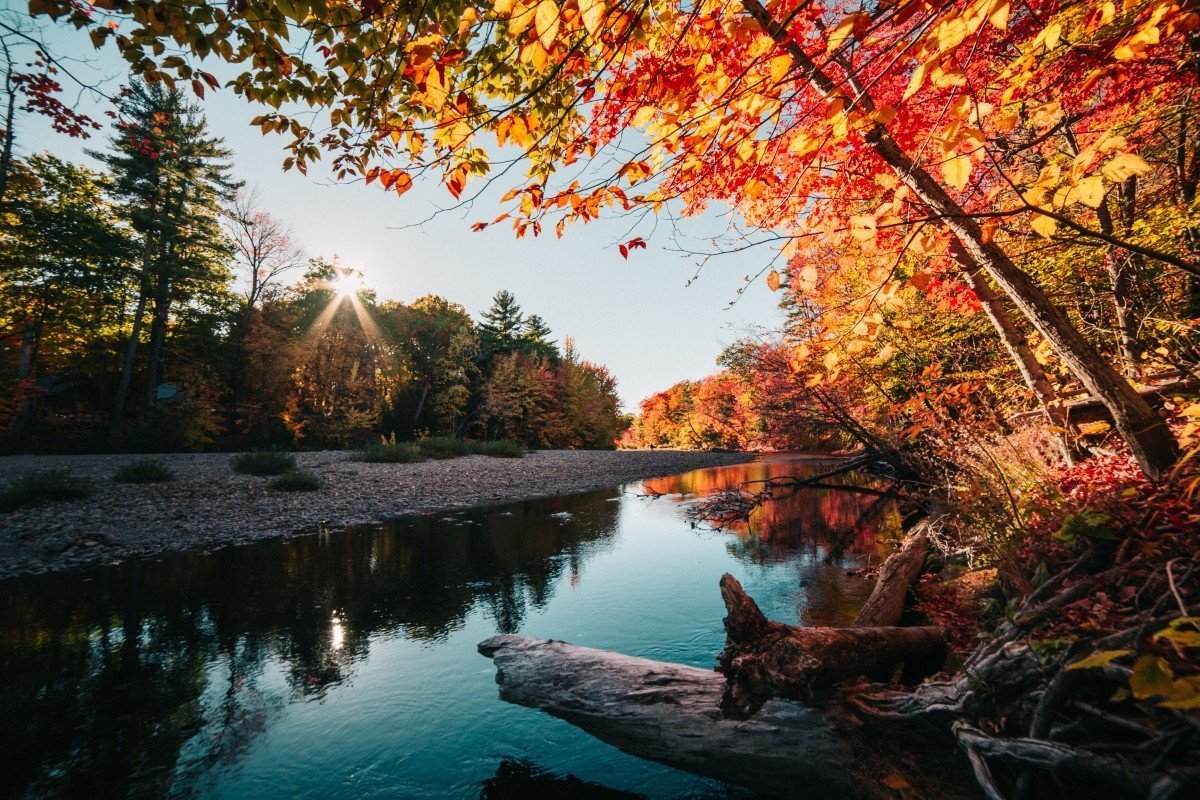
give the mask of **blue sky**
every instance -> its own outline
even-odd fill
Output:
[[[702,377],[715,371],[714,360],[723,347],[755,328],[774,328],[783,321],[774,296],[759,278],[730,309],[747,274],[757,274],[772,254],[763,247],[710,260],[692,286],[684,287],[696,271],[696,259],[676,253],[668,225],[630,230],[630,219],[609,219],[569,229],[563,238],[516,239],[504,224],[475,233],[470,224],[499,214],[498,196],[510,183],[479,200],[471,210],[442,213],[418,227],[412,227],[454,201],[442,187],[422,180],[402,198],[359,183],[338,185],[317,166],[306,176],[281,170],[283,140],[249,127],[250,118],[264,112],[226,91],[212,92],[202,104],[211,127],[235,153],[235,174],[259,189],[265,209],[290,224],[308,256],[338,257],[343,265],[358,268],[381,299],[411,300],[432,292],[459,303],[477,317],[501,288],[513,292],[525,311],[543,316],[559,340],[572,335],[583,357],[606,364],[616,377],[625,407],[632,411],[639,400],[682,379]],[[91,62],[72,66],[86,81],[107,78],[106,89],[114,92],[123,77],[120,61],[107,51],[102,57],[76,32],[48,32],[56,55],[73,55]],[[18,152],[49,149],[65,157],[87,161],[83,148],[102,146],[107,130],[82,143],[54,133],[43,121],[25,113],[18,126]],[[723,219],[711,214],[682,224],[690,246],[701,247],[703,237],[718,235],[726,228]],[[650,247],[622,260],[615,245],[633,235],[646,235]],[[108,103],[81,96],[77,107],[101,121]],[[65,80],[66,95],[74,99],[74,89]]]

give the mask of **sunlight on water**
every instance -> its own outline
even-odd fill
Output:
[[[559,720],[497,700],[492,663],[476,654],[475,644],[495,632],[517,632],[707,667],[723,644],[718,580],[726,570],[737,576],[770,616],[787,622],[842,623],[852,618],[871,586],[849,570],[881,558],[894,531],[893,512],[868,495],[819,490],[784,493],[732,533],[695,526],[686,512],[700,495],[773,475],[812,474],[829,464],[777,458],[754,464],[703,470],[616,489],[458,514],[403,518],[388,524],[147,561],[86,573],[18,579],[0,583],[0,674],[4,677],[0,742],[11,766],[0,774],[0,796],[289,797],[517,798],[576,789],[576,797],[627,797],[616,790],[658,798],[744,796],[718,784],[622,754]],[[563,782],[568,774],[609,788]]]

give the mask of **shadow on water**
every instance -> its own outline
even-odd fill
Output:
[[[774,461],[648,481],[630,491],[665,495],[653,501],[616,489],[438,517],[407,517],[382,525],[128,563],[91,572],[27,577],[0,582],[0,747],[7,765],[0,773],[0,797],[362,796],[544,797],[729,797],[719,785],[632,759],[540,715],[498,703],[488,664],[473,653],[473,643],[491,633],[523,630],[635,650],[640,642],[621,638],[627,627],[667,640],[689,620],[672,654],[699,659],[712,657],[722,637],[715,579],[725,569],[752,570],[752,588],[780,618],[838,619],[853,613],[870,586],[847,571],[879,555],[879,528],[890,524],[858,495],[821,491],[782,495],[733,534],[694,531],[684,512],[689,498],[770,474],[805,474],[806,462]],[[639,621],[675,584],[697,593],[677,600],[687,610]],[[638,570],[666,558],[674,584],[649,584]],[[567,774],[592,768],[612,790]],[[556,760],[568,739],[570,752],[546,771],[528,758]],[[396,688],[403,681],[420,683],[420,690]]]

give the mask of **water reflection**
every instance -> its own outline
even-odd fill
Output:
[[[248,791],[316,796],[480,796],[500,796],[507,785],[547,786],[551,778],[508,759],[487,725],[506,724],[514,742],[542,741],[544,753],[558,754],[545,732],[556,722],[496,702],[488,666],[473,653],[473,643],[490,632],[517,632],[537,617],[543,633],[635,651],[641,641],[683,636],[671,658],[709,660],[721,636],[714,581],[724,569],[755,568],[764,603],[792,607],[797,618],[845,615],[861,601],[865,583],[845,571],[878,551],[875,535],[886,513],[866,524],[862,496],[818,491],[779,497],[733,538],[719,533],[725,564],[708,539],[690,529],[680,509],[613,490],[444,517],[405,518],[386,525],[126,564],[91,572],[0,581],[0,747],[8,766],[0,772],[0,797],[103,796],[122,797],[237,796]],[[708,793],[707,783],[617,754],[592,740],[579,739],[563,770],[609,764],[650,797]],[[808,467],[776,462],[645,482],[645,490],[670,496],[668,504],[741,481]],[[647,582],[636,568],[667,570],[675,584]],[[347,763],[304,770],[325,751]],[[242,786],[239,771],[252,761],[257,784]],[[274,734],[277,753],[259,743]],[[686,616],[670,610],[673,600],[689,610]],[[670,564],[654,565],[665,547]],[[593,564],[597,578],[580,583]]]

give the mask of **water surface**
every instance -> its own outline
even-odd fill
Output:
[[[0,797],[397,798],[599,797],[702,798],[746,795],[728,787],[624,754],[547,715],[498,701],[492,663],[476,653],[475,644],[493,634],[518,632],[708,668],[724,642],[718,578],[731,571],[772,618],[794,623],[838,624],[850,621],[871,585],[848,571],[881,558],[895,527],[894,513],[871,496],[822,490],[786,491],[732,531],[697,526],[687,513],[698,497],[745,481],[825,470],[829,463],[777,457],[753,464],[707,469],[604,491],[441,516],[407,517],[382,525],[131,562],[106,569],[0,581],[0,754]]]

